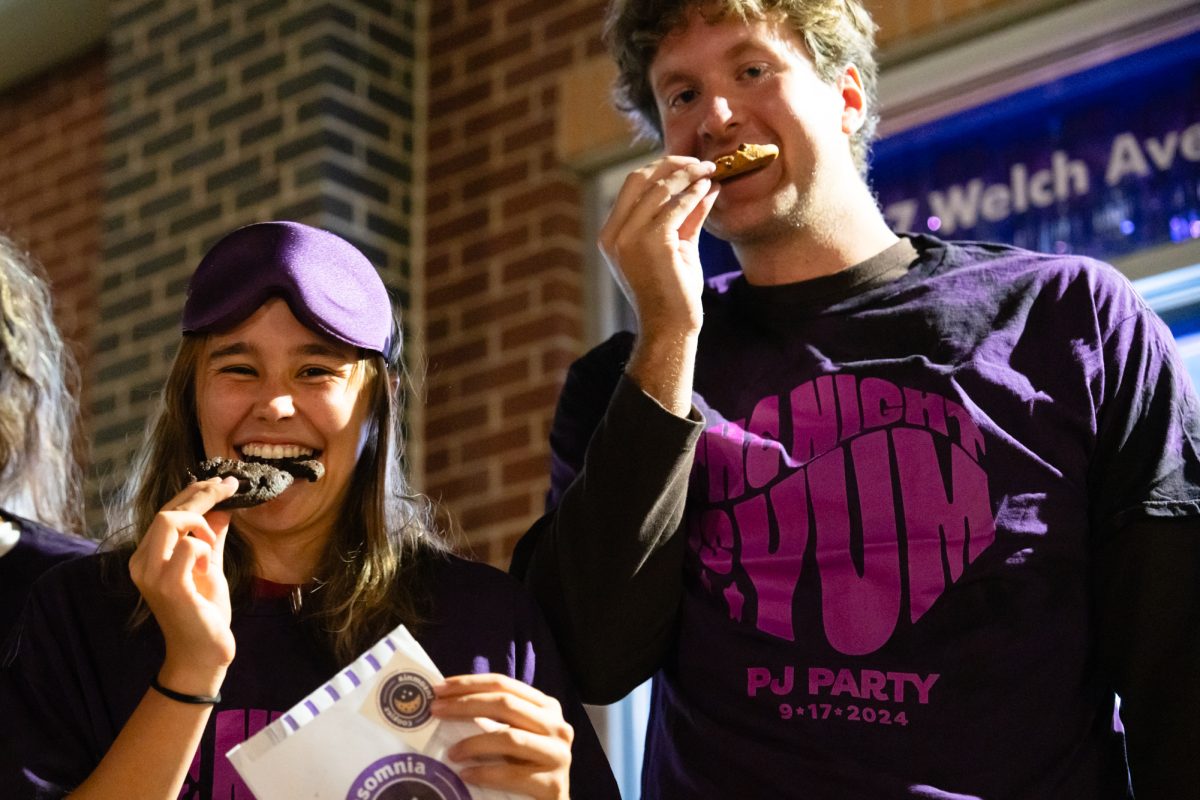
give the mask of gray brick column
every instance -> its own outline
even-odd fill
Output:
[[[89,523],[95,531],[101,524],[99,495],[123,479],[129,455],[137,445],[178,340],[177,324],[187,277],[203,252],[222,234],[242,224],[267,219],[291,219],[331,229],[356,243],[378,268],[404,308],[410,304],[413,225],[417,1],[408,0],[112,0],[111,9],[108,122],[105,155],[104,250],[101,268],[91,429],[92,469],[89,484]]]

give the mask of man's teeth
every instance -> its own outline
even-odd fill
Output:
[[[308,457],[313,455],[314,450],[294,445],[246,444],[241,448],[244,456],[268,459],[276,459]]]

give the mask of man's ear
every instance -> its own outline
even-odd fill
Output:
[[[855,65],[848,64],[838,79],[837,84],[843,101],[842,124],[842,131],[848,135],[853,135],[861,128],[867,117],[867,99],[859,71]]]

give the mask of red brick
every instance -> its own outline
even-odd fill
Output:
[[[537,21],[544,20],[551,13],[563,7],[563,0],[524,0],[513,5],[506,13],[505,20],[509,26],[532,20]]]
[[[94,50],[59,65],[0,94],[0,228],[32,254],[43,265],[55,293],[55,317],[81,364],[84,380],[81,390],[81,404],[87,416],[92,392],[89,357],[96,310],[94,276],[99,268],[102,231],[100,187],[103,181],[106,62],[103,50]]]
[[[514,120],[520,121],[529,114],[530,106],[529,97],[521,97],[467,119],[463,126],[463,133],[468,137],[479,136],[495,129],[511,125]]]
[[[442,253],[435,256],[428,258],[426,262],[426,274],[427,278],[436,278],[441,276],[450,271],[452,267],[452,260],[449,254]]]
[[[488,492],[490,482],[486,470],[481,470],[447,480],[431,482],[425,493],[434,498],[455,498]]]
[[[548,38],[558,38],[573,34],[591,28],[598,28],[604,16],[606,2],[602,0],[573,11],[550,23],[546,28],[546,34]]]
[[[429,52],[434,55],[434,62],[439,57],[445,57],[475,42],[483,40],[492,32],[492,24],[490,18],[482,17],[467,24],[459,26],[441,25],[437,28],[433,28],[431,19],[431,33],[436,33],[436,37],[431,37],[429,45]]]
[[[572,48],[568,46],[549,53],[539,53],[534,57],[506,72],[504,82],[506,88],[511,89],[522,86],[568,67],[573,61]]]
[[[582,223],[578,215],[556,214],[541,220],[539,227],[539,231],[543,237],[552,237],[560,235],[575,239],[581,238],[582,232]]]
[[[505,417],[513,417],[532,412],[545,412],[548,416],[555,406],[561,386],[558,382],[546,383],[522,393],[513,395],[505,399],[502,404],[502,411]]]
[[[506,199],[502,207],[503,218],[507,218],[526,214],[545,207],[578,206],[581,202],[581,194],[577,186],[565,181],[559,180],[536,185],[512,197]]]
[[[559,301],[565,301],[574,306],[579,306],[582,302],[582,291],[577,282],[568,282],[550,279],[543,282],[541,286],[541,297],[544,303],[549,305]]]
[[[519,495],[477,505],[466,509],[458,514],[464,530],[468,531],[518,518],[530,516],[534,506],[527,495]]]
[[[435,384],[428,387],[425,393],[424,402],[427,408],[437,408],[442,407],[456,395],[456,388],[452,385]]]
[[[491,97],[492,92],[491,80],[483,80],[473,85],[461,88],[456,88],[452,93],[448,93],[436,90],[431,92],[431,99],[428,112],[435,118],[460,112],[484,101]]]
[[[438,225],[429,227],[428,239],[431,243],[435,243],[456,238],[464,234],[485,229],[488,223],[488,213],[486,209],[479,209],[466,212]]]
[[[484,358],[487,354],[487,342],[483,339],[479,339],[444,350],[437,348],[430,347],[430,359],[439,367],[443,369],[453,369]]]
[[[452,151],[440,146],[434,152],[442,158],[430,163],[429,170],[430,179],[440,182],[444,182],[454,175],[471,171],[480,165],[488,163],[489,149],[485,143],[465,150]]]
[[[514,185],[524,185],[529,175],[528,163],[522,160],[498,169],[491,169],[484,171],[480,177],[464,184],[463,191],[466,196],[481,196],[486,195],[496,190],[501,190]]]
[[[478,242],[474,242],[463,249],[462,256],[464,263],[471,264],[499,254],[504,254],[525,244],[529,241],[530,233],[526,226],[518,226],[502,233],[486,237]]]
[[[520,359],[508,362],[504,364],[488,368],[465,378],[461,381],[463,393],[468,396],[497,389],[527,380],[530,372],[528,359]]]
[[[530,301],[530,293],[526,291],[521,291],[463,310],[461,323],[464,331],[470,331],[482,327],[488,326],[500,320],[513,316],[527,313]]]
[[[431,474],[435,474],[447,468],[450,462],[450,455],[448,450],[444,448],[440,448],[435,450],[430,451],[425,454],[425,468],[427,473]]]
[[[426,423],[426,435],[429,441],[433,442],[452,435],[458,435],[465,431],[472,430],[486,423],[487,411],[484,406],[475,406],[468,409],[447,414],[437,415],[429,414]]]
[[[554,120],[542,120],[526,126],[506,136],[502,144],[502,152],[506,155],[514,155],[526,149],[543,147],[553,145],[555,133],[557,129]]]
[[[529,447],[531,443],[529,425],[521,425],[489,436],[481,437],[465,443],[462,447],[462,457],[464,461],[490,457],[520,449]]]
[[[549,469],[549,457],[545,452],[525,457],[503,464],[501,475],[502,485],[506,487],[516,484],[532,481],[548,481]]]
[[[578,319],[560,314],[547,314],[532,321],[507,328],[502,332],[501,341],[504,349],[514,348],[535,342],[552,338],[556,336],[573,336],[578,335],[580,324]]]
[[[551,270],[577,268],[581,259],[579,252],[559,247],[551,247],[530,255],[505,263],[502,269],[502,279],[505,284],[539,275]]]
[[[436,308],[458,302],[462,302],[487,291],[489,282],[487,274],[474,274],[431,290],[427,294],[427,302],[430,308]]]
[[[466,61],[466,68],[468,72],[475,72],[487,69],[508,58],[528,52],[532,49],[532,37],[529,31],[522,31],[516,35],[495,43],[468,57]]]

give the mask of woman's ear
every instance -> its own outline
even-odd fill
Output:
[[[867,98],[858,69],[854,64],[848,64],[838,79],[837,85],[841,95],[843,104],[842,119],[842,131],[852,137],[862,127],[867,117]]]

